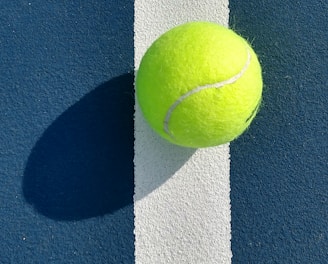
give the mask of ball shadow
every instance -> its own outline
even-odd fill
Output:
[[[35,145],[28,159],[25,169],[22,188],[24,196],[28,203],[32,204],[38,212],[50,218],[58,220],[78,220],[102,215],[113,212],[123,207],[133,203],[134,182],[133,178],[134,134],[133,123],[134,105],[134,78],[132,74],[124,74],[101,85],[85,96],[78,102],[69,108],[50,125]]]
[[[137,105],[136,109],[135,118],[140,127],[136,132],[135,152],[136,154],[134,159],[135,163],[135,189],[134,200],[136,201],[140,200],[161,186],[175,174],[179,170],[184,166],[189,159],[193,156],[197,149],[181,147],[168,142],[160,137],[152,130],[148,126],[143,118],[139,107]]]

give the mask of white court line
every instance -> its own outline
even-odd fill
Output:
[[[152,132],[141,116],[140,109],[136,103],[135,124],[135,192],[134,201],[135,223],[135,264],[208,264],[231,263],[231,239],[230,186],[229,175],[230,171],[229,144],[211,148],[195,150],[179,147],[166,142]],[[229,17],[228,0],[190,0],[186,1],[178,0],[135,0],[135,67],[137,71],[142,56],[146,50],[157,37],[174,26],[190,21],[198,20],[211,21],[227,26]]]

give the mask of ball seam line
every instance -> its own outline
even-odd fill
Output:
[[[174,136],[169,129],[169,124],[171,117],[172,114],[176,107],[184,101],[182,100],[184,100],[190,96],[203,90],[213,88],[218,89],[223,87],[223,86],[231,84],[235,82],[244,75],[250,64],[251,60],[251,54],[247,46],[247,59],[245,64],[243,68],[237,74],[226,80],[216,83],[199,86],[188,92],[179,97],[170,107],[167,112],[165,117],[163,126],[164,130],[165,133],[173,139],[174,139]]]

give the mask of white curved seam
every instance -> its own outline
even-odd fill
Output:
[[[226,85],[231,84],[235,82],[240,78],[241,78],[248,68],[250,64],[251,59],[251,55],[249,50],[247,47],[247,60],[243,68],[242,68],[240,72],[228,79],[217,83],[212,84],[208,84],[201,86],[199,86],[188,92],[179,97],[171,106],[168,110],[165,117],[164,122],[164,131],[172,138],[174,138],[172,134],[169,129],[169,122],[172,114],[176,107],[184,100],[190,96],[203,90],[213,88],[218,89]]]

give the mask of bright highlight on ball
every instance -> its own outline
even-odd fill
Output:
[[[255,116],[260,106],[262,94],[262,80],[261,67],[255,53],[247,41],[231,30],[217,24],[209,22],[190,22],[171,29],[158,38],[149,48],[142,59],[136,78],[136,94],[142,113],[149,124],[160,136],[177,145],[196,148],[214,146],[230,142],[244,132]]]

